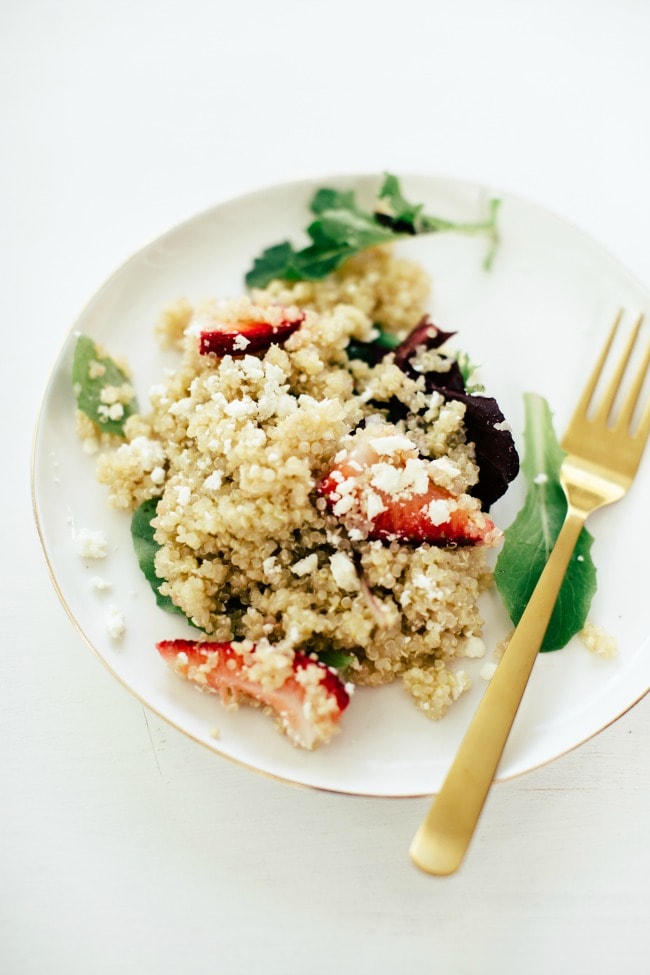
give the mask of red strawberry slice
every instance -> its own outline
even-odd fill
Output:
[[[200,353],[221,356],[228,354],[237,356],[265,351],[271,344],[283,344],[303,323],[306,314],[298,309],[278,309],[275,305],[269,312],[267,321],[261,318],[257,319],[218,323],[200,333]]]
[[[352,435],[348,446],[335,457],[336,465],[318,485],[318,491],[326,500],[330,511],[340,519],[354,537],[385,541],[398,540],[414,544],[428,543],[438,545],[497,545],[501,538],[501,532],[481,510],[478,501],[466,494],[458,496],[432,481],[436,464],[421,457],[415,444],[390,425],[373,425]]]
[[[350,699],[344,685],[334,671],[304,653],[281,651],[265,641],[255,644],[247,640],[239,644],[174,639],[159,642],[156,648],[176,673],[206,691],[219,694],[225,705],[248,703],[269,707],[276,714],[281,728],[294,744],[309,749],[326,742],[338,731],[338,722]]]

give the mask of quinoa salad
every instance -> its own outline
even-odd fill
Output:
[[[351,258],[321,281],[274,282],[232,298],[217,297],[194,304],[182,298],[165,308],[154,328],[156,341],[177,353],[177,366],[148,391],[148,408],[136,408],[127,365],[109,376],[105,350],[95,348],[84,366],[91,378],[104,383],[95,417],[77,409],[77,430],[86,451],[97,454],[96,475],[111,505],[150,525],[155,597],[188,618],[187,640],[164,640],[164,614],[157,649],[176,675],[220,696],[228,707],[250,702],[266,708],[295,745],[310,748],[328,741],[337,730],[355,684],[376,687],[398,680],[425,716],[438,720],[471,684],[462,661],[484,653],[478,596],[493,584],[488,554],[500,545],[502,534],[488,510],[518,471],[518,459],[507,424],[494,401],[470,384],[447,334],[429,319],[430,281],[419,265],[396,255],[390,246],[378,246]],[[481,447],[479,433],[487,429],[509,458],[506,472],[496,486],[490,464],[492,440]]]

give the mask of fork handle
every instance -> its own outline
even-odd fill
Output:
[[[491,785],[551,616],[559,590],[586,516],[570,506],[554,547],[526,608],[510,640],[497,669],[488,686],[466,733],[441,789],[412,841],[410,855],[415,864],[426,872],[439,875],[450,875],[460,866],[473,834]]]

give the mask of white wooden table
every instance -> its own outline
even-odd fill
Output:
[[[467,862],[456,876],[444,880],[423,876],[408,861],[407,846],[427,800],[373,800],[313,792],[270,781],[215,757],[150,714],[111,677],[86,647],[57,600],[42,558],[30,508],[30,446],[38,407],[52,362],[71,323],[95,289],[131,252],[181,218],[244,190],[281,180],[336,171],[417,170],[483,181],[531,197],[589,232],[650,285],[650,127],[648,123],[650,8],[643,0],[548,0],[543,4],[456,2],[225,2],[129,0],[28,0],[3,6],[0,16],[3,149],[1,167],[3,485],[0,759],[0,972],[4,975],[161,975],[222,973],[439,972],[446,975],[563,972],[639,975],[650,970],[650,868],[649,819],[650,702],[648,698],[593,740],[545,768],[494,788]]]

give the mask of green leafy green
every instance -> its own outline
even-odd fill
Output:
[[[522,465],[528,488],[524,505],[512,524],[506,531],[504,545],[497,561],[495,572],[495,582],[512,621],[516,625],[521,617],[550,554],[566,516],[567,501],[559,479],[564,454],[555,437],[551,412],[547,403],[541,396],[525,394],[525,455]],[[561,649],[583,628],[596,587],[596,570],[590,555],[593,537],[583,528],[573,554],[541,647],[543,651]]]
[[[356,660],[355,655],[346,653],[344,651],[333,649],[319,651],[317,655],[320,661],[327,666],[340,671],[347,670]]]
[[[130,387],[130,379],[111,357],[101,354],[93,340],[84,335],[80,335],[75,345],[72,369],[72,379],[78,408],[103,430],[111,435],[124,436],[124,424],[127,418],[138,409],[137,400],[133,394],[127,402],[120,402],[122,408],[120,417],[110,417],[110,404],[102,399],[102,392],[109,387]]]
[[[346,348],[346,353],[349,359],[359,359],[371,365],[375,365],[382,360],[387,353],[395,349],[400,343],[400,338],[393,333],[383,330],[379,325],[375,325],[376,337],[370,342],[362,342],[353,338]]]
[[[156,514],[159,498],[152,498],[142,502],[132,515],[131,524],[131,533],[133,545],[140,568],[150,585],[156,598],[157,605],[166,611],[183,615],[191,622],[184,612],[174,604],[171,598],[161,593],[159,588],[162,581],[155,571],[155,557],[160,545],[155,541],[154,534],[155,530],[151,523]]]
[[[459,350],[454,353],[454,357],[458,364],[466,391],[472,394],[483,393],[485,389],[484,385],[476,379],[480,367],[474,363],[467,352],[463,350]]]
[[[379,191],[376,210],[368,211],[358,206],[354,192],[323,188],[317,191],[311,201],[310,208],[316,219],[306,228],[311,244],[297,251],[288,240],[267,248],[254,262],[245,279],[248,287],[266,287],[274,278],[288,281],[321,280],[351,257],[368,248],[414,235],[444,231],[486,235],[491,243],[484,265],[490,267],[498,241],[496,222],[499,200],[490,200],[487,219],[472,223],[458,223],[423,213],[423,204],[412,204],[403,196],[398,177],[386,173]]]

